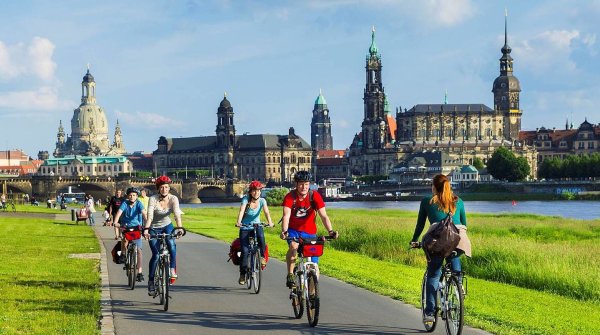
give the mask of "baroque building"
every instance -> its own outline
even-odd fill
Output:
[[[255,179],[263,181],[282,182],[290,182],[297,170],[311,170],[313,158],[313,151],[310,145],[295,133],[294,128],[289,128],[288,135],[256,134],[250,134],[236,135],[233,107],[225,95],[217,110],[217,124],[214,136],[205,136],[182,138],[168,138],[161,136],[158,141],[157,148],[153,153],[155,172],[159,174],[171,174],[185,169],[194,170],[207,170],[212,177],[229,178],[247,180]]]
[[[58,129],[56,147],[53,154],[57,158],[73,155],[96,156],[115,155],[119,155],[125,152],[121,131],[118,121],[117,122],[114,134],[114,140],[111,145],[109,139],[107,118],[103,108],[96,103],[96,84],[94,78],[88,69],[81,84],[82,93],[80,106],[74,110],[73,116],[71,120],[71,136],[66,135],[61,120]]]
[[[349,150],[349,162],[352,175],[390,175],[407,168],[407,161],[423,161],[424,171],[433,174],[464,165],[472,164],[475,158],[479,158],[485,163],[499,146],[508,147],[517,157],[525,157],[532,169],[531,176],[535,177],[537,173],[537,159],[535,147],[519,140],[522,112],[519,107],[520,83],[513,73],[513,61],[507,39],[507,24],[505,19],[505,43],[501,49],[500,74],[493,83],[494,109],[479,103],[447,104],[447,99],[444,104],[417,104],[408,110],[397,107],[394,120],[383,84],[381,56],[375,42],[375,32],[373,28],[371,44],[366,57],[366,81],[363,98],[364,104],[364,116],[360,133],[356,134]],[[417,156],[422,156],[423,160],[415,160]]]

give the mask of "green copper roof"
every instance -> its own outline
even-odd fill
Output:
[[[315,101],[315,105],[326,105],[327,103],[323,95],[322,96],[322,92],[320,92],[318,97],[317,97]]]
[[[372,55],[377,55],[378,53],[378,49],[375,42],[375,29],[373,26],[372,33],[372,41],[371,45],[369,49],[369,53]]]
[[[391,112],[388,99],[387,100],[387,96],[385,96],[384,103],[384,112],[388,113],[392,113]]]
[[[474,166],[470,165],[465,165],[461,167],[460,172],[463,173],[477,173],[478,171]]]

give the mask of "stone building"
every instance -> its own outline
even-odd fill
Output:
[[[505,43],[501,50],[500,73],[492,85],[494,100],[494,108],[478,103],[448,104],[446,99],[445,104],[418,104],[408,110],[397,107],[395,120],[391,113],[382,80],[382,65],[381,56],[375,42],[375,30],[372,31],[372,40],[366,58],[366,82],[364,92],[364,116],[360,133],[356,134],[349,150],[349,163],[353,175],[390,175],[392,171],[406,165],[406,161],[414,158],[415,154],[423,156],[428,153],[443,152],[446,157],[439,162],[450,162],[451,168],[472,164],[475,158],[479,158],[485,163],[499,146],[507,146],[516,156],[525,157],[532,168],[531,176],[536,176],[537,157],[535,148],[519,141],[522,112],[519,107],[519,97],[521,90],[518,79],[513,75],[513,59],[510,55],[511,49],[508,45],[505,21]],[[435,166],[431,171],[444,168]]]
[[[96,84],[94,78],[88,69],[81,84],[82,90],[81,103],[79,107],[75,109],[71,121],[71,136],[66,135],[61,120],[58,129],[56,147],[53,153],[54,157],[63,157],[73,155],[95,156],[108,155],[119,155],[125,152],[121,131],[118,121],[117,122],[114,134],[114,140],[112,144],[109,141],[107,117],[102,107],[97,104],[96,99]]]
[[[321,91],[315,101],[311,123],[311,147],[315,150],[333,150],[333,140],[331,134],[331,123],[327,103]]]
[[[206,170],[211,177],[240,179],[245,180],[257,179],[263,181],[283,182],[290,181],[297,170],[310,170],[313,162],[313,151],[310,145],[295,133],[294,128],[289,128],[288,135],[256,134],[250,134],[236,135],[233,107],[225,95],[218,108],[216,134],[212,136],[206,136],[182,138],[168,138],[161,136],[158,141],[157,150],[153,152],[154,165],[157,174],[172,174],[178,171],[189,170]]]
[[[66,157],[46,159],[39,169],[37,175],[44,176],[60,176],[64,177],[81,176],[117,176],[120,174],[133,172],[133,164],[125,156],[66,156]]]

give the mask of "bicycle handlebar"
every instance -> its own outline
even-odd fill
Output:
[[[149,240],[163,239],[171,238],[175,238],[185,236],[187,232],[185,228],[183,227],[175,227],[173,231],[170,233],[156,233],[153,228],[144,228],[144,230],[148,230],[148,232],[150,236]],[[181,235],[179,235],[178,230],[182,231]]]
[[[321,241],[332,240],[335,238],[334,237],[326,235],[322,236],[318,236],[314,238],[301,238],[295,237],[291,238],[289,237],[285,239],[292,242],[296,242],[302,244],[306,241],[306,242],[310,243],[310,241]]]

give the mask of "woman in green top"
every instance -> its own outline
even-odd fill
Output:
[[[417,222],[411,243],[413,247],[418,245],[418,240],[425,226],[425,220],[428,219],[431,224],[442,221],[449,213],[452,213],[454,224],[458,227],[467,227],[466,215],[463,202],[458,196],[454,195],[448,178],[444,174],[434,176],[432,184],[432,195],[423,198],[420,204],[419,212]],[[443,257],[432,255],[428,261],[427,268],[426,303],[424,322],[430,322],[434,320],[435,296],[441,274]],[[459,257],[463,254],[463,250],[456,249],[457,253],[446,258],[446,261],[451,264],[453,272],[461,272],[461,265]]]

